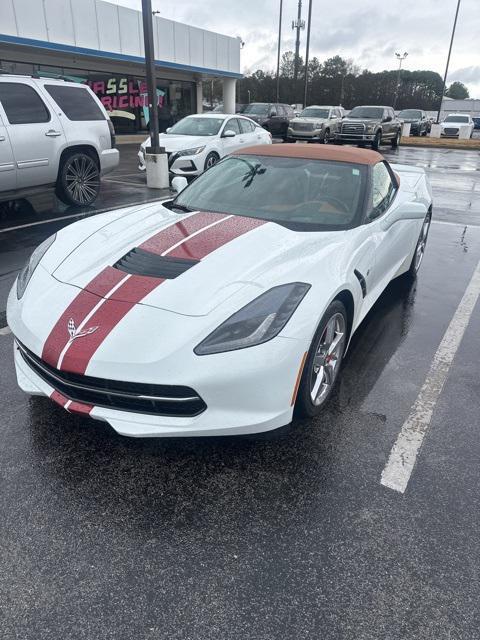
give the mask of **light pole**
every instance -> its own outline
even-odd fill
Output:
[[[298,11],[297,20],[292,22],[292,30],[296,30],[295,58],[294,61],[294,87],[295,93],[297,88],[297,83],[299,68],[299,58],[300,44],[301,30],[305,29],[305,22],[302,18],[302,0],[298,0]]]
[[[458,16],[461,0],[458,0],[456,10],[452,31],[449,49],[447,59],[445,72],[443,82],[442,90],[438,112],[437,117],[437,123],[439,123],[445,90],[448,72],[450,59],[454,38]]]
[[[145,54],[146,76],[148,96],[149,118],[149,126],[151,141],[151,150],[148,152],[155,154],[161,153],[159,145],[158,98],[157,100],[154,48],[151,0],[142,0],[143,28],[144,36]]]
[[[279,103],[280,101],[279,97],[280,95],[280,64],[281,42],[282,19],[283,1],[284,0],[280,0],[279,15],[278,43],[277,56],[277,61],[276,84],[276,102]],[[249,101],[250,103],[250,96]]]
[[[304,96],[303,107],[305,108],[307,105],[308,81],[308,73],[309,51],[310,44],[311,22],[312,8],[313,0],[309,0],[308,20],[307,31],[306,51],[305,60],[305,67],[304,90]]]
[[[398,70],[396,88],[393,107],[395,109],[398,97],[400,82],[402,64],[403,60],[405,60],[408,55],[408,52],[404,52],[403,54],[396,52],[395,55],[399,62],[399,66]]]

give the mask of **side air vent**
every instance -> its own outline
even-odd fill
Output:
[[[175,279],[200,261],[197,260],[184,259],[158,255],[139,248],[134,248],[125,255],[113,266],[117,269],[130,274],[147,276],[165,279]]]
[[[365,298],[367,291],[366,282],[364,277],[359,271],[355,269],[354,273],[358,280],[360,284],[362,292],[362,297]]]

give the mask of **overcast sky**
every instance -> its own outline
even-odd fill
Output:
[[[438,72],[443,76],[457,0],[313,0],[311,54],[322,60],[337,54],[352,59],[361,67],[376,71],[398,67],[394,55],[396,51],[409,53],[403,67],[409,69],[430,69]],[[163,17],[234,36],[241,36],[245,43],[242,53],[242,72],[259,69],[275,69],[277,40],[279,0],[152,0],[153,9],[158,9]],[[450,66],[448,81],[460,80],[468,86],[471,97],[480,98],[480,0],[462,0]],[[294,49],[294,40],[290,22],[296,17],[297,0],[284,0],[282,44],[282,51]],[[142,0],[109,0],[116,3],[139,9]],[[308,0],[303,0],[303,18],[307,18]],[[304,54],[306,36],[305,31],[302,35],[302,54]]]

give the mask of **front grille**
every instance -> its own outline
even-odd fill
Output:
[[[174,279],[198,263],[198,260],[175,258],[155,254],[139,248],[134,248],[113,265],[117,269],[129,274],[147,276],[165,279]]]
[[[343,134],[363,134],[365,129],[365,125],[362,123],[344,123],[341,130]]]
[[[297,131],[305,131],[305,132],[309,131],[309,132],[314,130],[314,125],[311,123],[301,123],[293,122],[292,125],[293,129]]]
[[[192,389],[184,386],[166,385],[118,381],[60,371],[50,366],[17,341],[18,348],[26,364],[45,382],[71,400],[86,404],[137,413],[177,417],[193,417],[205,411],[206,405],[202,398]]]
[[[457,128],[445,128],[444,130],[444,134],[447,135],[458,135],[459,131],[459,129]]]

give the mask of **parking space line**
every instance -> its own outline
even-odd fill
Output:
[[[0,336],[5,336],[11,334],[11,331],[9,327],[8,326],[4,326],[6,327],[0,328]]]
[[[451,365],[462,339],[480,294],[480,262],[479,262],[450,323],[434,356],[430,369],[409,415],[403,426],[397,439],[391,450],[388,461],[381,475],[381,484],[401,493],[405,492],[416,461],[417,456],[431,421],[436,404],[441,393]]]

